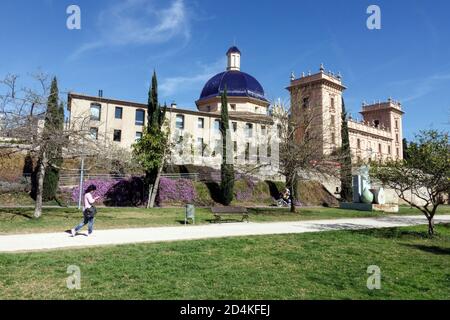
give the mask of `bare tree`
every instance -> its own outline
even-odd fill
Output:
[[[277,127],[279,146],[280,172],[286,179],[286,184],[290,191],[291,197],[291,212],[296,212],[296,206],[297,196],[296,187],[299,179],[308,179],[311,175],[320,176],[339,176],[339,157],[336,152],[328,152],[329,147],[327,141],[323,139],[329,127],[323,125],[322,115],[319,108],[315,108],[311,106],[306,107],[302,107],[302,110],[293,110],[290,103],[279,102],[273,109],[272,113]]]
[[[56,164],[48,153],[50,149],[61,148],[65,154],[70,154],[80,152],[87,141],[91,140],[88,130],[84,128],[65,128],[61,131],[57,130],[53,131],[49,130],[44,131],[44,124],[47,114],[47,103],[50,92],[50,79],[45,73],[38,73],[31,76],[32,84],[28,87],[19,88],[18,81],[19,77],[15,75],[7,75],[0,83],[0,118],[4,124],[0,126],[0,156],[4,157],[15,153],[26,152],[38,159],[36,194],[34,217],[39,218],[42,214],[42,197],[44,176],[47,168]],[[58,100],[59,104],[64,102]]]

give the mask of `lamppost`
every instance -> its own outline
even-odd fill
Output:
[[[84,181],[85,161],[85,155],[86,157],[85,148],[85,143],[84,134],[90,134],[89,130],[86,129],[79,132],[83,133],[82,137],[81,146],[81,150],[80,154],[81,160],[80,171],[79,190],[78,209],[81,210],[82,208],[83,188]],[[84,122],[86,119],[83,120],[82,128],[83,128],[85,123]]]
[[[84,163],[85,159],[84,154],[81,154],[81,162],[80,173],[79,190],[78,209],[81,210],[82,206],[83,181],[84,179]]]

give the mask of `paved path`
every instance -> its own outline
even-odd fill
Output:
[[[163,227],[105,230],[95,230],[93,236],[88,237],[82,232],[73,239],[68,233],[48,233],[17,235],[8,235],[0,236],[0,252],[25,252],[30,251],[89,247],[111,245],[152,242],[160,242],[214,238],[259,235],[304,233],[309,232],[318,232],[334,230],[352,230],[419,225],[428,223],[424,216],[391,216],[376,218],[356,218],[324,220],[264,223],[232,223],[201,225],[197,226]],[[450,215],[442,215],[435,218],[436,222],[450,222]]]

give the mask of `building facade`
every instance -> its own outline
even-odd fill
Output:
[[[204,86],[199,98],[196,102],[197,111],[178,108],[174,103],[167,109],[166,122],[174,147],[171,160],[174,164],[192,164],[219,167],[222,160],[220,155],[222,146],[220,132],[221,94],[227,89],[231,136],[235,165],[258,164],[260,160],[259,155],[272,156],[266,147],[278,136],[278,126],[269,109],[270,104],[260,83],[253,76],[241,71],[241,53],[237,47],[231,47],[227,53],[228,61],[226,70],[212,77]],[[135,142],[142,136],[147,117],[147,105],[139,103],[74,93],[68,93],[69,126],[89,130],[93,140],[130,150]],[[342,94],[346,88],[343,84],[341,76],[325,72],[322,65],[318,74],[303,75],[297,79],[292,75],[288,89],[291,97],[291,116],[301,119],[308,109],[315,114],[314,127],[320,138],[318,150],[327,155],[341,146],[341,130]],[[401,104],[390,99],[386,102],[369,105],[364,104],[362,109],[363,123],[349,119],[350,142],[354,161],[372,159],[402,158],[402,113]],[[267,171],[277,169],[268,165]]]
[[[290,92],[291,102],[291,112],[294,118],[298,119],[300,123],[308,122],[319,138],[317,144],[321,153],[329,154],[341,147],[342,109],[343,93],[346,88],[343,84],[340,74],[335,75],[331,72],[325,72],[323,64],[317,74],[303,74],[299,79],[292,75],[290,85],[286,88]],[[402,118],[404,113],[401,104],[391,99],[387,101],[370,104],[363,103],[361,113],[363,121],[358,121],[351,118],[348,120],[349,136],[353,162],[372,160],[403,159],[402,138]],[[310,117],[307,121],[303,120],[306,116]],[[302,132],[297,139],[302,139]]]
[[[196,103],[198,111],[182,109],[173,104],[166,111],[166,122],[174,148],[170,160],[175,164],[193,164],[219,167],[222,161],[221,154],[222,143],[219,129],[221,110],[221,94],[227,89],[230,129],[235,165],[247,164],[252,165],[257,164],[260,160],[257,154],[264,154],[264,150],[259,150],[260,146],[267,147],[268,136],[275,135],[276,126],[268,111],[270,103],[265,97],[264,89],[254,77],[240,70],[240,60],[241,54],[238,48],[232,47],[227,51],[228,61],[227,70],[211,78],[205,85]],[[147,115],[147,105],[139,103],[73,93],[69,93],[68,100],[68,108],[70,112],[69,121],[70,126],[89,130],[93,139],[130,150],[133,144],[142,136]]]

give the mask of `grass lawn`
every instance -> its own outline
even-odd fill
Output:
[[[450,299],[450,225],[437,225],[437,237],[428,239],[426,226],[358,231],[338,231],[290,235],[262,236],[150,244],[142,244],[111,247],[19,254],[0,254],[0,299],[238,299]],[[366,288],[367,269],[371,264],[381,267],[381,289],[371,291]],[[68,290],[66,286],[67,268],[71,264],[81,268],[81,290]]]
[[[52,208],[44,209],[43,216],[39,219],[32,219],[33,209],[0,209],[0,234],[8,234],[61,231],[68,230],[80,222],[82,215],[78,210],[71,208]],[[96,220],[95,228],[101,229],[180,225],[184,221],[184,208],[141,209],[137,208],[100,208]],[[264,208],[256,209],[250,209],[250,221],[256,222],[289,221],[319,219],[365,217],[382,216],[384,213],[366,212],[333,208],[301,208],[298,214],[293,214],[284,208]],[[213,216],[209,208],[196,208],[196,224],[210,223]],[[400,214],[421,214],[418,210],[407,207],[401,207]],[[442,206],[438,213],[450,213],[450,206]]]

